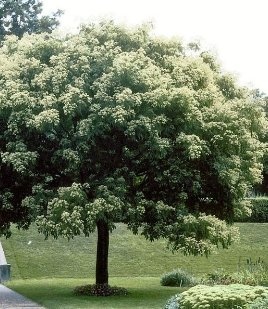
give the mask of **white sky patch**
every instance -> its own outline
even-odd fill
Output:
[[[144,22],[153,22],[156,33],[168,36],[178,36],[187,41],[198,39],[205,45],[217,53],[224,69],[233,73],[239,78],[240,83],[251,87],[258,88],[268,94],[268,78],[266,77],[268,69],[268,0],[262,0],[138,0],[59,0],[43,0],[45,14],[61,9],[65,11],[61,21],[60,29],[65,32],[75,31],[81,23],[95,22],[105,18],[114,20],[131,26],[140,24]]]

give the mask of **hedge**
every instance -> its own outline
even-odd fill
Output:
[[[251,216],[247,217],[237,220],[237,221],[244,222],[266,223],[268,222],[268,198],[267,196],[263,196],[261,197],[249,198],[245,199],[248,200],[251,202],[252,206],[252,212]]]

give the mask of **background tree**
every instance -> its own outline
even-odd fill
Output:
[[[264,164],[263,175],[263,180],[261,186],[258,187],[258,188],[262,194],[268,194],[268,145],[268,130],[266,130],[266,134],[264,135],[263,142],[267,143],[266,144],[266,149],[264,157],[264,161],[263,166]],[[266,115],[266,119],[268,119],[268,96],[265,96],[265,95],[261,98],[263,99],[264,107]]]
[[[264,160],[264,170],[262,186],[263,188],[263,192],[266,194],[268,194],[268,151],[267,149],[268,147],[266,147],[266,150]],[[265,96],[264,100],[265,102],[265,107],[266,117],[268,120],[268,96]],[[267,146],[268,141],[268,130],[266,130],[265,141]]]
[[[63,12],[59,10],[50,16],[46,16],[42,15],[43,5],[40,0],[1,0],[0,5],[0,41],[2,41],[5,35],[13,34],[21,38],[25,32],[29,34],[33,33],[50,32],[57,27],[59,23],[58,18]]]
[[[261,136],[261,141],[266,144],[264,156],[263,161],[263,178],[261,183],[256,185],[254,188],[254,194],[258,195],[261,194],[268,194],[268,149],[267,145],[268,141],[268,132],[267,128],[265,132],[266,133]],[[265,93],[261,92],[259,89],[256,89],[252,90],[252,96],[257,104],[263,105],[266,117],[267,120],[268,118],[268,98]]]
[[[178,41],[152,37],[147,26],[132,30],[117,26],[112,21],[83,28],[79,34],[64,39],[45,35],[26,36],[21,40],[11,37],[5,41],[0,52],[0,123],[1,176],[0,191],[3,197],[0,204],[2,233],[8,235],[10,222],[14,221],[25,227],[32,221],[36,220],[40,231],[47,236],[71,238],[82,233],[87,236],[97,228],[98,235],[96,274],[96,284],[108,284],[108,257],[109,235],[118,222],[123,222],[135,233],[140,233],[152,241],[159,238],[167,238],[171,250],[181,250],[187,254],[208,254],[218,245],[228,247],[237,235],[235,230],[220,219],[231,222],[235,212],[242,212],[248,208],[243,199],[254,183],[261,182],[263,145],[258,139],[264,130],[266,121],[262,108],[256,104],[249,92],[238,87],[231,76],[222,74],[214,57],[206,52],[197,51],[195,57]],[[14,210],[19,216],[13,219]]]

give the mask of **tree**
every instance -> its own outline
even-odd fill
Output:
[[[25,32],[29,34],[33,33],[50,32],[57,27],[59,23],[58,18],[63,12],[59,10],[50,16],[42,16],[43,5],[40,0],[2,0],[0,4],[0,41],[2,41],[5,35],[13,34],[21,38]]]
[[[266,194],[268,194],[268,155],[267,146],[266,149],[264,160],[264,165],[263,180],[262,184],[263,192]],[[265,105],[266,118],[268,119],[268,97],[267,95],[264,99]],[[268,142],[268,130],[266,130],[266,134],[264,140],[266,142],[266,146]]]
[[[266,149],[264,154],[263,161],[263,175],[262,182],[261,184],[257,184],[254,188],[254,194],[267,194],[268,192],[268,150],[267,146],[268,140],[268,130],[266,129],[264,134],[261,137],[261,141],[266,145],[265,149]],[[255,102],[259,102],[257,104],[263,105],[266,117],[267,120],[268,118],[268,98],[265,93],[261,92],[259,89],[255,89],[253,90],[252,91],[252,95],[255,101]]]
[[[208,254],[217,246],[228,247],[236,236],[236,230],[222,220],[231,222],[235,212],[243,212],[248,206],[242,199],[254,183],[261,181],[263,145],[259,140],[265,126],[265,118],[262,108],[255,103],[247,90],[239,88],[231,76],[222,74],[214,57],[205,51],[188,52],[180,41],[154,38],[146,25],[134,30],[115,25],[112,21],[84,27],[79,34],[63,38],[44,35],[25,36],[20,40],[11,36],[4,42],[0,56],[1,75],[0,106],[1,131],[0,135],[1,171],[0,191],[2,196],[0,211],[10,215],[1,216],[1,232],[8,235],[10,222],[14,221],[26,228],[32,221],[36,221],[40,231],[46,236],[71,238],[82,233],[87,236],[97,228],[98,234],[96,273],[96,284],[108,284],[108,257],[109,235],[118,222],[124,222],[134,234],[140,233],[152,241],[159,238],[167,238],[171,250],[181,250],[187,254]],[[14,219],[13,212],[19,214]]]
[[[268,142],[268,130],[266,130],[266,133],[262,139],[265,144],[266,142],[266,151],[264,157],[263,166],[264,164],[263,175],[263,180],[261,186],[258,187],[262,194],[268,194],[268,146],[267,148]],[[266,114],[266,119],[268,119],[268,97],[266,96],[262,96],[263,101]]]

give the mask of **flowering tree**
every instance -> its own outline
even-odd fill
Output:
[[[209,53],[189,50],[178,41],[152,37],[146,26],[133,30],[120,27],[111,22],[84,27],[80,33],[63,39],[48,35],[38,35],[26,36],[20,40],[10,36],[4,43],[0,53],[0,121],[1,125],[0,140],[1,162],[0,189],[1,233],[8,235],[10,222],[16,222],[19,226],[26,227],[35,220],[41,232],[48,236],[69,238],[81,234],[87,236],[96,229],[98,233],[96,284],[108,284],[108,257],[109,235],[118,222],[124,222],[133,233],[140,233],[152,241],[159,238],[167,238],[171,250],[181,250],[187,254],[209,254],[215,246],[228,247],[235,237],[236,231],[222,220],[231,221],[235,212],[242,212],[248,207],[242,200],[250,187],[261,180],[263,145],[258,139],[265,127],[265,118],[261,107],[253,103],[246,89],[239,88],[231,76],[222,74],[216,61]]]

